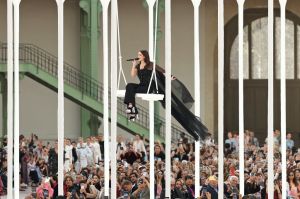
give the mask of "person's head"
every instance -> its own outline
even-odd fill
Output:
[[[135,140],[137,140],[137,141],[141,140],[141,138],[139,134],[136,134],[135,136]]]
[[[139,61],[143,61],[147,64],[151,63],[150,62],[150,59],[149,54],[147,50],[140,50],[138,53],[138,55]]]
[[[291,133],[287,133],[287,139],[291,139],[292,138],[292,134]]]
[[[231,186],[233,187],[237,187],[238,181],[238,177],[234,176],[230,176],[229,181]]]
[[[160,154],[161,150],[161,147],[158,145],[156,145],[155,148],[155,154]]]
[[[139,188],[143,190],[144,189],[147,187],[147,183],[146,178],[139,178],[138,182],[138,186],[141,187]]]
[[[136,182],[137,184],[137,181],[138,175],[135,173],[131,173],[130,177],[130,181],[135,184]]]
[[[86,143],[89,144],[91,143],[91,139],[89,138],[90,137],[86,138]]]
[[[89,139],[91,139],[91,143],[94,143],[95,141],[95,137],[93,136]]]
[[[232,132],[228,132],[228,134],[227,134],[229,139],[233,137],[232,134]]]
[[[103,134],[99,134],[98,137],[99,142],[102,141],[103,141]]]
[[[193,182],[193,177],[189,175],[185,176],[185,183],[188,187],[192,186]]]
[[[127,192],[130,192],[132,189],[132,182],[128,181],[129,180],[124,180],[122,183],[122,189]]]
[[[72,144],[72,145],[75,149],[77,145],[75,141],[73,141]]]
[[[208,181],[209,185],[215,188],[219,187],[218,186],[218,181],[216,177],[214,176],[210,176],[208,179]]]
[[[127,146],[128,153],[129,152],[133,152],[134,151],[133,146],[132,142],[131,144],[130,142]]]
[[[300,169],[296,169],[294,173],[295,174],[295,178],[298,180],[300,180]]]
[[[100,179],[98,176],[99,175],[93,175],[92,180],[93,180],[93,184],[95,184],[99,183]]]
[[[83,143],[83,139],[84,138],[80,137],[78,139],[79,144],[82,145]]]
[[[294,181],[295,177],[293,170],[292,172],[291,170],[288,174],[288,182],[293,181]]]
[[[71,187],[73,184],[73,180],[71,176],[66,176],[64,179],[64,183],[67,187]]]
[[[97,171],[97,174],[100,178],[104,176],[104,172],[103,168],[100,167]]]
[[[117,138],[117,142],[120,143],[124,140],[123,139],[122,135],[118,135]]]
[[[179,180],[176,180],[175,186],[176,188],[181,190],[183,186],[183,185],[182,181],[178,179]]]

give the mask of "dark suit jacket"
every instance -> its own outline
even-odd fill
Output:
[[[218,192],[216,192],[214,188],[209,185],[207,187],[207,193],[208,191],[211,195],[211,199],[218,199]]]
[[[184,193],[180,190],[176,188],[175,188],[171,190],[171,199],[176,199],[180,198],[181,199],[185,199]]]

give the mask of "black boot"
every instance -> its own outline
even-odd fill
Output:
[[[131,109],[131,112],[129,114],[129,120],[131,121],[135,121],[135,119],[138,119],[138,110],[134,105]]]

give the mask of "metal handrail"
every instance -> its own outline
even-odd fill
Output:
[[[48,73],[57,78],[58,74],[58,61],[57,57],[48,52],[41,48],[33,44],[20,43],[19,48],[19,55],[20,63],[24,63],[31,64],[37,66],[37,70],[42,70]],[[69,64],[64,61],[64,82],[69,85],[79,90],[84,94],[102,103],[103,101],[103,84]],[[146,128],[149,128],[149,123],[148,112],[146,108],[138,104],[137,105],[139,112],[139,120],[136,120],[136,123]],[[0,42],[0,63],[6,63],[7,59],[7,44]],[[172,139],[175,140],[179,138],[181,133],[186,131],[174,124],[172,124]],[[155,118],[161,125],[159,133],[161,137],[165,137],[164,133],[165,131],[165,120],[158,115],[156,115]],[[118,98],[118,113],[126,117],[124,102]],[[191,136],[187,135],[190,140],[194,140]],[[110,92],[109,95],[110,98]],[[109,106],[110,109],[110,103]]]

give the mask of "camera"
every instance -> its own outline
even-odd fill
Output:
[[[138,185],[143,184],[143,179],[139,179],[138,181]]]
[[[48,189],[43,189],[43,196],[45,199],[49,197],[49,193]]]
[[[206,195],[207,191],[207,187],[203,187],[202,192],[202,199],[207,199]]]
[[[75,188],[73,188],[71,192],[71,199],[75,199],[76,197],[76,192],[77,192]]]
[[[129,199],[130,197],[128,192],[126,191],[124,191],[122,195],[122,199]]]

